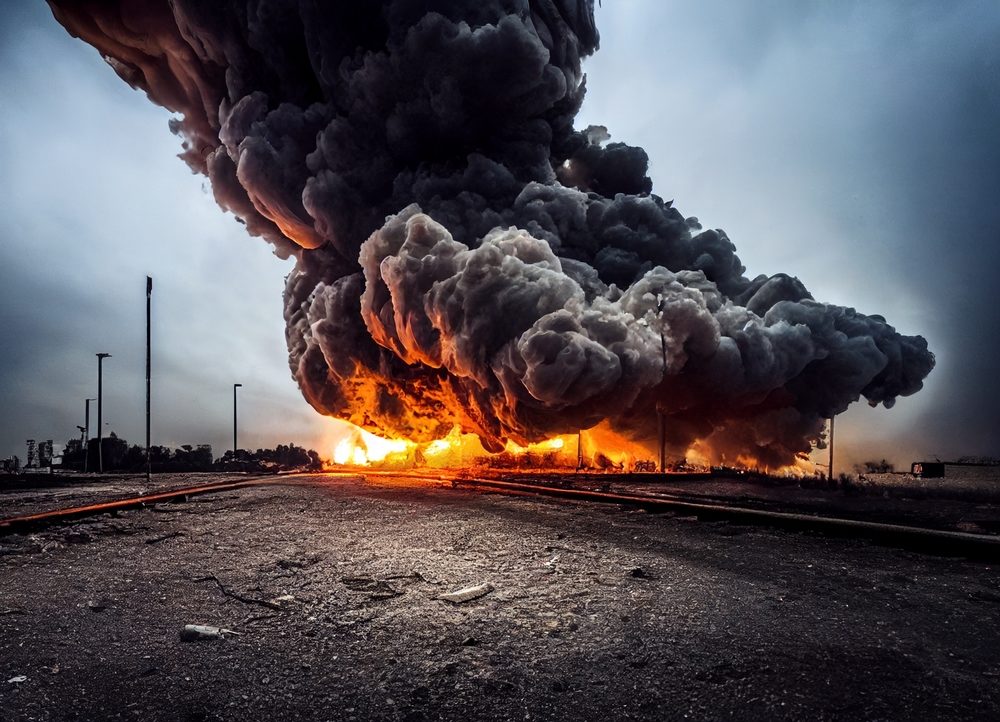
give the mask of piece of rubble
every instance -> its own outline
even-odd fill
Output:
[[[391,599],[403,595],[404,591],[396,589],[386,581],[363,576],[361,577],[346,577],[341,580],[349,590],[359,592],[369,592],[369,598],[375,601],[381,601]]]
[[[7,680],[7,684],[17,684],[25,682],[28,678],[24,675],[19,675],[11,678]]]
[[[456,604],[460,604],[480,598],[493,591],[494,589],[492,585],[488,583],[478,585],[457,590],[453,592],[443,594],[438,597],[438,599]]]
[[[207,625],[187,624],[183,628],[180,633],[181,640],[187,642],[206,640],[222,639],[227,635],[236,635],[240,633],[228,629]]]
[[[150,545],[157,544],[163,541],[182,536],[186,533],[182,531],[174,531],[145,539],[145,544]]]

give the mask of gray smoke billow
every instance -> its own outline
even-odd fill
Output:
[[[183,160],[210,179],[218,203],[296,262],[284,295],[290,367],[307,400],[321,413],[345,419],[383,435],[430,441],[457,424],[496,450],[508,439],[525,443],[605,422],[639,441],[653,437],[658,410],[666,414],[669,443],[680,452],[698,439],[718,454],[745,455],[768,465],[788,463],[820,436],[823,420],[862,398],[888,406],[919,389],[935,362],[923,337],[901,335],[881,317],[815,301],[799,280],[783,274],[748,279],[731,241],[721,230],[706,230],[653,193],[645,150],[611,141],[607,129],[572,127],[586,89],[580,61],[598,48],[592,0],[390,0],[379,2],[292,0],[49,1],[55,16],[71,33],[96,47],[123,79],[181,117],[171,125],[183,140]]]

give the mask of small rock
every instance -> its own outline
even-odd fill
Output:
[[[12,684],[18,684],[27,681],[27,676],[23,675],[19,675],[11,678],[7,680],[7,683]]]
[[[205,625],[188,624],[184,626],[180,633],[180,637],[182,641],[187,642],[221,639],[228,635],[234,635],[238,633],[228,629]]]
[[[438,597],[438,599],[450,602],[454,604],[459,604],[474,600],[486,595],[493,591],[493,586],[488,583],[482,584],[457,590],[453,592],[443,594]]]
[[[648,575],[644,569],[640,567],[636,567],[631,569],[627,572],[627,576],[634,578],[647,579]]]
[[[480,644],[479,640],[474,637],[469,637],[462,641],[462,646],[470,647],[471,646],[476,646]]]

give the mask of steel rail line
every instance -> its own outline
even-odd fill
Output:
[[[955,556],[982,559],[1000,559],[1000,536],[946,530],[900,524],[752,508],[710,501],[693,501],[680,495],[650,495],[588,490],[487,479],[455,478],[451,484],[520,495],[548,496],[574,500],[617,504],[642,508],[648,511],[681,513],[701,519],[777,528],[854,539],[866,539],[882,545],[946,556]]]
[[[180,501],[189,497],[267,484],[281,483],[285,477],[276,477],[272,475],[234,481],[219,482],[149,494],[63,508],[0,519],[0,536],[28,531],[57,523],[103,514],[144,507],[151,504]]]
[[[602,491],[470,477],[446,472],[431,473],[414,471],[397,472],[362,469],[345,471],[260,477],[201,485],[134,497],[113,500],[0,519],[0,536],[27,531],[48,525],[106,513],[145,507],[151,504],[178,501],[193,496],[264,485],[288,483],[318,477],[394,477],[518,496],[544,496],[584,502],[612,504],[641,508],[654,513],[680,513],[700,519],[768,527],[854,539],[865,539],[883,545],[939,555],[995,560],[1000,559],[1000,536],[945,530],[916,526],[746,507],[672,494],[655,495]]]

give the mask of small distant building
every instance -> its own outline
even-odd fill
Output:
[[[968,482],[977,482],[1000,481],[1000,464],[993,462],[960,462],[919,461],[911,463],[911,473],[916,477],[928,479],[945,479],[949,481]]]
[[[915,476],[923,478],[940,478],[945,476],[945,463],[934,461],[936,462],[921,461],[911,463],[911,473]]]

